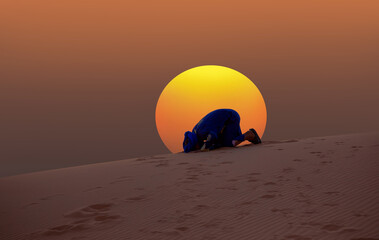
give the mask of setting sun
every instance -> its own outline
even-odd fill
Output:
[[[161,94],[157,103],[155,115],[157,130],[162,140],[168,149],[174,153],[182,151],[182,144],[185,131],[191,131],[198,121],[208,113],[216,109],[225,108],[235,109],[239,114],[241,118],[241,127],[242,133],[250,128],[255,128],[260,137],[264,134],[267,118],[266,106],[263,98],[259,90],[252,81],[242,74],[230,68],[214,65],[206,65],[189,69],[178,75],[168,83]]]

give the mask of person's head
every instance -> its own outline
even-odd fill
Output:
[[[185,135],[183,143],[183,148],[186,153],[196,149],[198,140],[197,137],[197,135],[195,133],[188,131],[183,135]]]

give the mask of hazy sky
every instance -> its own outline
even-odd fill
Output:
[[[178,74],[195,66],[212,64],[230,67],[246,75],[258,86],[267,104],[268,120],[264,140],[297,138],[379,130],[378,92],[379,88],[379,20],[377,0],[254,1],[250,0],[219,1],[155,1],[69,0],[61,1],[39,0],[1,0],[0,7],[0,176],[47,169],[164,153],[168,152],[158,135],[155,125],[155,106],[161,92],[167,83]]]

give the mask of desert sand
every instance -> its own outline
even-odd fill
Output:
[[[258,145],[248,145],[235,148],[224,148],[208,152],[183,153],[152,156],[18,175],[0,179],[0,240],[31,239],[175,239],[287,239],[292,240],[329,239],[365,240],[379,239],[379,133],[364,133],[262,143]]]

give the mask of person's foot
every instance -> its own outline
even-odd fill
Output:
[[[253,141],[255,138],[255,136],[253,132],[249,130],[248,131],[244,133],[244,140],[249,140],[247,141],[253,142]]]
[[[255,144],[259,144],[261,143],[261,139],[260,138],[255,130],[255,129],[252,128],[248,131],[251,131],[254,135],[254,137],[251,142]]]

